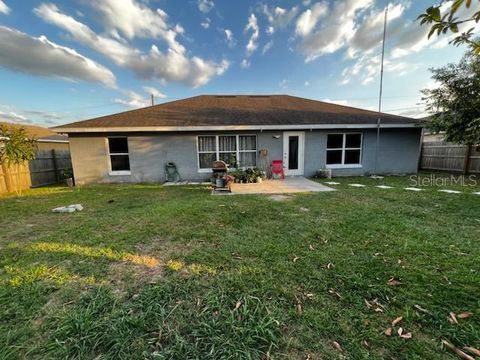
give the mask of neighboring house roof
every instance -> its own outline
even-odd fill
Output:
[[[68,145],[69,141],[68,136],[57,134],[53,135],[47,136],[43,136],[37,139],[38,142],[47,143],[67,143]]]
[[[135,131],[176,131],[246,129],[276,129],[293,128],[376,127],[380,116],[382,127],[409,127],[418,125],[415,119],[345,106],[319,101],[284,95],[202,95],[139,109],[59,126],[53,129],[61,133],[90,132]]]
[[[68,143],[68,137],[64,135],[60,135],[50,129],[39,126],[32,125],[18,124],[11,123],[7,122],[0,122],[0,124],[5,126],[18,128],[23,127],[26,131],[29,137],[36,138],[38,142],[43,142]]]

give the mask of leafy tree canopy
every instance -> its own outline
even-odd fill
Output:
[[[468,52],[463,57],[458,64],[449,64],[443,67],[435,69],[431,69],[432,75],[432,79],[439,85],[432,89],[426,89],[422,90],[423,95],[427,105],[427,109],[434,114],[431,121],[431,128],[434,132],[445,131],[447,141],[472,145],[480,145],[480,57],[473,54],[473,52]]]
[[[35,151],[37,147],[35,139],[29,138],[28,134],[24,128],[11,127],[3,125],[0,125],[0,150],[0,164],[15,164],[17,165],[29,160],[33,159],[35,155]]]
[[[480,0],[442,0],[440,5],[430,7],[422,14],[417,18],[421,20],[420,24],[433,24],[427,37],[429,38],[434,34],[440,35],[448,32],[459,33],[459,24],[469,23],[472,24],[472,27],[455,37],[451,42],[455,45],[465,44],[469,45],[474,54],[480,55],[480,40],[473,40],[474,36],[475,24],[480,22]],[[471,11],[471,15],[461,18],[458,17],[459,10],[464,7],[464,6]]]

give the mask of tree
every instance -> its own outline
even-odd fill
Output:
[[[4,125],[0,125],[0,163],[4,168],[8,167],[21,165],[26,161],[34,159],[37,146],[35,138],[29,138],[25,128],[9,127]],[[19,183],[20,175],[19,171],[17,171],[17,183]],[[11,172],[4,171],[5,175]]]
[[[419,17],[421,25],[428,24],[433,24],[427,37],[429,38],[434,34],[440,35],[448,32],[459,33],[459,25],[466,23],[480,23],[480,0],[442,0],[440,5],[430,7],[422,14]],[[468,44],[475,55],[480,55],[480,40],[473,40],[475,27],[472,27],[454,38],[450,43],[452,43],[456,46],[463,44]],[[459,11],[463,6],[473,11],[473,14],[462,19],[457,17]],[[477,10],[472,4],[472,2],[477,3]],[[441,14],[443,10],[445,14]]]
[[[434,114],[431,119],[430,127],[434,132],[445,131],[446,135],[446,140],[469,145],[480,145],[480,57],[473,55],[473,52],[467,52],[457,64],[452,63],[440,68],[434,69],[429,69],[432,73],[432,79],[439,84],[436,88],[422,90],[423,98],[426,102],[428,110]]]

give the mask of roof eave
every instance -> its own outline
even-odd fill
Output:
[[[217,126],[153,126],[131,127],[58,127],[53,130],[59,133],[100,133],[123,132],[185,132],[208,131],[232,131],[255,130],[259,131],[278,130],[303,130],[326,129],[373,129],[378,127],[378,124],[299,124],[297,125],[239,125]],[[393,123],[389,124],[380,124],[380,128],[419,128],[423,125],[416,123]]]

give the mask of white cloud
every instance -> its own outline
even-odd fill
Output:
[[[0,111],[0,121],[4,121],[16,123],[30,123],[32,122],[25,117],[12,111],[8,112],[4,112]]]
[[[304,86],[308,87],[310,84],[310,82],[309,81],[305,81],[304,84]]]
[[[276,28],[282,29],[288,26],[293,19],[295,18],[299,11],[298,7],[294,6],[289,10],[279,7],[270,7],[264,4],[262,8],[264,14],[265,14],[270,25],[267,29],[267,34],[273,34]]]
[[[32,116],[38,117],[44,120],[45,122],[50,123],[56,123],[55,119],[56,120],[60,120],[61,116],[56,113],[52,112],[36,110],[25,110],[24,113],[25,113]]]
[[[356,60],[354,64],[345,68],[342,73],[342,79],[340,83],[342,85],[348,84],[352,78],[359,79],[362,85],[367,85],[376,79],[374,78],[379,77],[381,65],[381,55],[372,56],[370,55],[365,55]],[[394,59],[384,59],[384,72],[392,75],[398,77],[404,76],[416,70],[420,67],[420,64],[403,61],[399,61]]]
[[[10,8],[1,0],[0,1],[0,13],[2,13],[8,15],[10,12]]]
[[[383,36],[384,10],[377,10],[371,11],[369,15],[365,16],[361,24],[356,26],[355,32],[348,45],[348,52],[351,57],[355,57],[359,53],[370,52],[381,44]],[[388,16],[389,26],[388,33],[390,42],[390,37],[395,29],[397,23],[395,20],[400,18],[406,9],[405,5],[401,3],[397,4],[388,4]]]
[[[406,61],[401,61],[400,59],[429,47],[438,48],[446,45],[453,35],[449,35],[438,38],[428,39],[429,26],[420,26],[419,22],[414,20],[406,20],[402,18],[409,3],[389,4],[387,34],[387,49],[385,55],[385,71],[393,76],[403,76],[418,69],[422,65]],[[343,70],[341,84],[348,84],[352,78],[356,78],[363,84],[370,84],[380,73],[380,56],[383,33],[384,11],[380,9],[373,9],[370,13],[363,17],[360,23],[356,25],[355,33],[346,44],[348,57],[356,59],[354,63]]]
[[[198,0],[198,7],[201,12],[207,14],[205,13],[209,13],[212,10],[215,5],[213,1],[214,0]]]
[[[244,31],[246,32],[251,31],[252,33],[250,38],[246,46],[247,56],[249,56],[258,49],[259,28],[258,24],[257,17],[252,13],[249,18],[246,26]]]
[[[240,62],[240,66],[242,69],[246,69],[249,68],[251,64],[249,63],[251,62],[246,59],[243,59],[241,63]]]
[[[143,88],[145,95],[140,94],[134,91],[126,90],[121,91],[127,98],[117,98],[113,100],[115,103],[120,104],[132,109],[137,108],[141,108],[153,105],[152,104],[151,95],[158,99],[163,99],[168,97],[155,88],[150,86],[144,86]]]
[[[53,125],[58,124],[58,120],[62,119],[62,117],[56,113],[40,110],[24,110],[18,109],[10,105],[0,105],[0,114],[0,122],[3,121],[11,122],[21,124],[25,124],[40,123],[44,124]]]
[[[73,81],[82,81],[97,82],[109,87],[116,87],[116,79],[114,75],[110,70],[88,58],[81,55],[72,49],[58,45],[50,41],[44,35],[38,38],[30,36],[22,32],[6,27],[0,26],[0,66],[4,67],[11,70],[36,75],[60,78]]]
[[[413,106],[409,109],[388,111],[389,113],[396,114],[396,115],[409,117],[416,118],[422,118],[431,115],[433,115],[427,111],[425,106],[421,105],[417,105],[419,106]]]
[[[328,11],[328,3],[324,2],[320,2],[313,5],[312,8],[307,10],[300,15],[297,20],[296,25],[296,34],[301,36],[305,36],[310,34],[321,18],[325,17]]]
[[[439,37],[435,35],[428,39],[428,33],[431,27],[427,25],[421,26],[418,21],[412,20],[407,21],[400,19],[390,25],[387,31],[388,41],[393,49],[391,52],[391,58],[398,58],[406,56],[412,53],[418,52],[428,47],[435,48],[440,48],[446,46],[450,40],[474,26],[474,32],[480,31],[480,23],[476,24],[467,23],[459,24],[459,33],[448,33]],[[466,7],[461,7],[456,16],[461,19],[470,16]],[[451,4],[448,1],[443,3],[441,12],[444,13]]]
[[[227,45],[230,47],[234,47],[236,44],[236,42],[234,38],[233,33],[230,29],[225,29],[224,31],[226,38]]]
[[[167,22],[168,16],[163,10],[159,9],[155,11],[144,5],[133,0],[96,0],[88,3],[99,12],[103,24],[107,31],[115,29],[122,33],[126,38],[131,39],[136,37],[147,38],[163,38],[170,41],[175,36],[171,33]],[[40,8],[44,5],[40,5]]]
[[[310,8],[311,13],[304,12],[297,23],[297,34],[303,37],[301,46],[302,50],[306,56],[306,61],[311,61],[322,55],[333,53],[347,45],[353,34],[356,26],[355,20],[359,13],[367,9],[373,4],[373,0],[347,0],[343,1],[336,1],[326,14],[323,9],[317,11],[317,17],[314,16],[314,7]],[[324,20],[319,22],[319,17]]]
[[[268,26],[266,30],[265,30],[268,35],[273,35],[275,31],[275,28],[272,26]]]
[[[302,43],[301,47],[306,56],[306,60],[310,61],[325,54],[333,53],[341,49],[346,49],[349,58],[361,58],[374,52],[379,52],[383,34],[384,9],[374,7],[374,0],[347,0],[333,3],[330,7],[324,2],[317,3],[300,15],[297,21],[296,34],[302,38]],[[391,58],[399,58],[421,50],[428,46],[443,47],[446,43],[445,38],[428,40],[427,36],[430,26],[421,26],[417,20],[406,20],[402,18],[410,4],[407,0],[388,4],[387,46],[390,50],[386,55]],[[460,32],[465,30],[460,28]]]
[[[270,41],[266,43],[263,47],[262,51],[262,55],[263,55],[271,49],[274,43],[273,40],[270,40]]]
[[[168,97],[157,89],[153,87],[148,86],[144,86],[143,89],[147,94],[151,94],[152,95],[156,98],[166,98]]]
[[[151,100],[148,96],[144,96],[133,91],[125,91],[125,95],[127,96],[127,99],[122,99],[118,98],[114,99],[115,103],[123,105],[130,108],[141,108],[146,107],[151,105]]]
[[[326,98],[327,99],[322,99],[321,101],[329,103],[331,103],[344,106],[349,106],[349,104],[347,100],[340,100],[342,99],[333,100]]]
[[[210,18],[207,18],[202,22],[200,24],[204,29],[208,29],[210,26],[211,21]]]
[[[165,32],[168,48],[165,53],[161,52],[156,45],[152,45],[150,51],[146,53],[117,40],[105,35],[99,35],[92,31],[88,26],[61,12],[55,4],[43,4],[34,9],[35,13],[45,21],[55,25],[68,32],[74,40],[102,54],[119,66],[129,69],[134,72],[136,76],[142,79],[149,79],[156,78],[166,82],[178,82],[195,87],[204,85],[210,81],[212,77],[221,75],[229,68],[229,63],[226,59],[219,63],[208,61],[196,56],[189,58],[186,54],[186,49],[176,41],[176,35],[184,31],[182,27],[177,25],[174,29],[170,29]],[[140,28],[132,27],[130,32],[119,26],[114,26],[129,36],[135,36],[142,33]],[[168,17],[165,13],[161,12],[160,18]],[[155,31],[151,29],[151,35]]]

